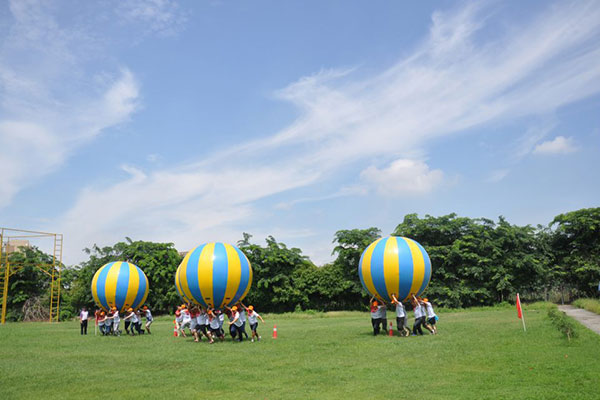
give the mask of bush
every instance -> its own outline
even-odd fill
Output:
[[[573,320],[567,317],[565,313],[560,311],[556,308],[548,308],[548,317],[553,324],[569,341],[573,338],[576,338],[578,335]]]
[[[582,298],[584,299],[579,299],[574,302],[574,306],[593,312],[597,314],[600,314],[600,301],[595,299],[587,298]]]

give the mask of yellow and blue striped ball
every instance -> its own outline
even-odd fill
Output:
[[[130,307],[136,309],[143,305],[147,297],[149,290],[149,286],[147,277],[141,269],[132,263],[118,261],[106,264],[99,269],[95,274],[93,278],[91,287],[93,298],[98,306],[107,311],[114,306],[121,312]]]
[[[392,236],[385,238],[381,238],[372,243],[364,250],[359,263],[358,272],[362,285],[371,295],[386,301],[391,301],[391,295],[395,294],[398,300],[403,301],[410,299],[412,295],[419,296],[424,292],[429,283],[432,271],[431,262],[427,253],[419,243],[409,238]]]
[[[211,242],[199,246],[188,252],[176,272],[175,279],[176,288],[180,295],[186,302],[195,303],[206,307],[221,308],[225,306],[231,307],[246,296],[251,286],[253,274],[250,263],[245,254],[235,246],[226,243],[216,242]]]

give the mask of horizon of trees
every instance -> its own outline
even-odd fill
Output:
[[[426,294],[436,305],[450,308],[491,305],[512,299],[518,291],[525,300],[548,300],[550,293],[566,293],[576,296],[595,296],[600,278],[600,208],[587,208],[558,215],[546,226],[514,226],[501,216],[495,221],[485,218],[460,217],[454,213],[437,217],[426,215],[422,218],[415,214],[407,214],[391,234],[413,238],[426,249],[431,259],[433,272]],[[339,230],[333,238],[335,261],[318,267],[298,248],[288,247],[271,236],[267,237],[264,245],[252,243],[250,234],[244,233],[236,245],[248,256],[254,272],[252,287],[245,301],[266,312],[282,312],[298,310],[365,310],[370,295],[362,288],[357,271],[361,254],[367,246],[383,234],[378,228]],[[117,260],[132,262],[140,267],[148,277],[150,290],[147,302],[156,314],[171,312],[181,301],[174,284],[174,274],[182,259],[172,243],[153,243],[126,238],[123,242],[101,248],[95,245],[85,250],[89,259],[74,267],[63,267],[61,302],[61,320],[74,316],[82,306],[95,307],[90,290],[91,280],[96,270],[106,263]],[[19,262],[26,266],[11,277],[7,308],[7,320],[22,320],[24,302],[30,298],[38,298],[37,304],[47,304],[47,286],[33,265],[50,257],[35,247],[9,255],[12,263]]]

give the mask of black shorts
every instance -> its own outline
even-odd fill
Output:
[[[212,334],[219,336],[221,335],[221,329],[219,327],[215,328],[210,327],[209,329]]]
[[[251,331],[256,333],[257,328],[258,324],[258,322],[254,324],[250,324]]]
[[[208,325],[198,325],[198,326],[200,330],[203,334],[207,334],[207,331]]]
[[[436,324],[436,320],[435,317],[431,317],[433,318],[430,318],[427,320],[430,325],[434,325]]]

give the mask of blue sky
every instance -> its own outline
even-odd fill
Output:
[[[260,243],[268,234],[289,245],[299,247],[318,265],[331,260],[332,240],[336,230],[377,226],[388,235],[407,213],[442,215],[452,212],[471,217],[506,218],[514,224],[548,224],[556,214],[599,205],[600,4],[592,2],[421,2],[321,2],[71,1],[45,2],[18,0],[0,4],[0,225],[65,233],[65,263],[72,264],[85,260],[84,247],[113,244],[125,238],[173,242],[180,251],[208,241],[236,242],[247,231]]]

